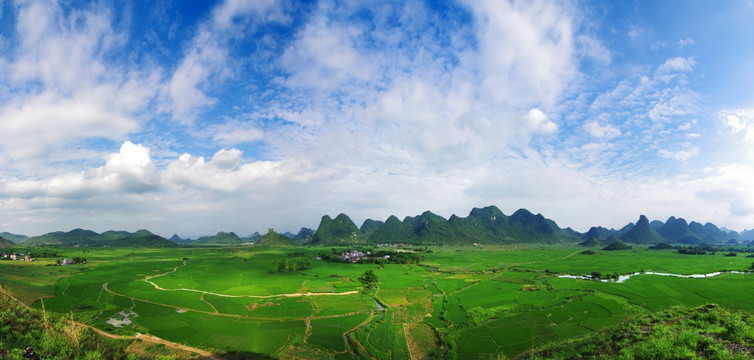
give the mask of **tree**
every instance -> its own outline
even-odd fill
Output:
[[[375,274],[373,270],[367,270],[359,277],[359,281],[368,289],[371,288],[378,283],[378,278],[376,274]]]

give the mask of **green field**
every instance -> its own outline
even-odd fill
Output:
[[[68,256],[84,256],[90,261],[86,265],[53,266],[54,261],[27,263],[0,260],[0,284],[18,299],[34,307],[70,315],[79,321],[116,334],[148,333],[167,340],[217,352],[259,353],[284,358],[345,358],[360,357],[386,359],[415,358],[481,359],[517,356],[533,348],[587,334],[622,323],[638,315],[659,312],[680,304],[691,307],[712,303],[731,308],[754,312],[754,274],[724,274],[706,278],[684,278],[642,274],[621,283],[562,278],[557,275],[612,274],[625,274],[643,271],[679,274],[703,274],[724,270],[746,271],[752,267],[752,259],[714,255],[692,256],[669,251],[653,251],[636,245],[631,251],[598,251],[596,255],[580,255],[580,246],[518,246],[486,247],[430,247],[421,264],[346,264],[314,260],[319,253],[332,251],[328,248],[256,249],[252,247],[155,249],[55,248],[56,252]],[[312,265],[305,271],[281,273],[274,272],[279,262],[292,256],[308,259]],[[357,279],[367,270],[373,270],[380,281],[375,288],[365,289]]]

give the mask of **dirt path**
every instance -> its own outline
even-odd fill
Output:
[[[154,344],[160,344],[170,348],[177,349],[197,354],[206,359],[221,360],[222,358],[209,351],[180,344],[168,341],[149,334],[138,334],[134,336],[120,335],[109,333],[95,327],[74,321],[68,320],[68,323],[73,325],[90,329],[100,335],[111,339],[122,340],[120,339],[133,340],[138,339],[142,341]]]
[[[580,253],[582,251],[578,250],[580,251],[576,251],[564,257],[563,259],[567,259],[576,254]]]

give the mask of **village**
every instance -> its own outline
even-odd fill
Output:
[[[0,253],[0,260],[17,261],[24,261],[28,262],[37,261],[37,258],[33,257],[31,252],[26,253],[20,252],[6,252]],[[56,264],[61,266],[77,264],[87,264],[87,259],[79,257],[70,258],[64,258],[61,260],[57,260]],[[44,257],[50,257],[46,253],[41,256]]]
[[[35,261],[36,259],[31,257],[31,251],[27,254],[15,252],[10,252],[8,253],[3,253],[2,255],[2,259],[4,260],[8,260],[29,261]]]

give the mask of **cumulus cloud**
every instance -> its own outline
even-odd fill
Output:
[[[140,144],[136,145],[130,142],[125,142],[121,147],[119,153],[111,155],[104,166],[81,172],[64,174],[41,180],[28,180],[14,179],[3,183],[0,189],[7,197],[16,198],[34,198],[45,197],[78,199],[91,197],[99,194],[140,193],[153,190],[158,186],[155,175],[155,166],[150,157],[149,150]]]
[[[527,128],[534,132],[540,133],[549,134],[556,132],[558,128],[557,124],[551,121],[545,113],[538,109],[535,108],[530,110],[524,117],[524,119]]]
[[[741,134],[746,141],[754,141],[754,110],[750,109],[738,109],[740,110],[724,111],[721,114],[723,115],[725,123],[730,129],[733,134]]]
[[[282,13],[281,2],[269,1],[227,0],[213,10],[212,21],[201,24],[197,32],[191,41],[183,57],[171,76],[161,95],[162,102],[161,107],[162,111],[170,113],[174,118],[186,123],[192,123],[200,112],[215,104],[217,99],[210,95],[222,81],[235,75],[231,68],[231,59],[227,51],[228,45],[233,39],[242,38],[248,33],[253,33],[254,27],[265,23],[285,23],[290,20]],[[256,20],[256,22],[248,22],[249,18]]]
[[[119,64],[107,64],[112,51],[123,46],[126,36],[111,29],[111,14],[107,9],[96,6],[64,13],[56,2],[29,1],[18,5],[15,29],[19,43],[9,52],[5,53],[5,61],[0,61],[0,70],[6,74],[2,77],[11,95],[0,101],[0,149],[11,159],[5,163],[7,167],[26,170],[43,168],[44,163],[68,158],[69,144],[94,138],[103,138],[122,141],[127,134],[140,128],[140,120],[134,115],[145,109],[154,95],[159,76],[154,71],[138,71]]]

